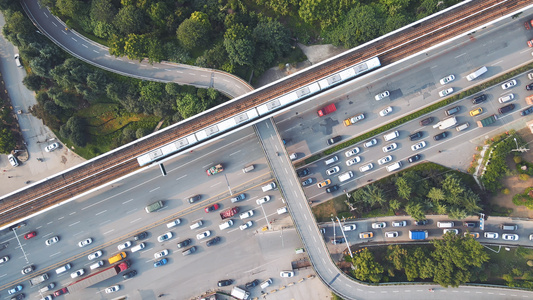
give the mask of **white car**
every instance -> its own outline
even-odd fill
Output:
[[[492,239],[498,239],[498,235],[499,237],[498,233],[492,232],[485,232],[484,235],[485,238]]]
[[[519,238],[520,237],[516,234],[502,234],[502,239],[504,240],[517,241]]]
[[[383,152],[388,153],[386,152],[390,152],[396,149],[397,149],[397,145],[396,143],[392,143],[392,144],[387,145],[382,148]]]
[[[385,228],[386,227],[386,223],[384,222],[375,222],[377,223],[372,223],[372,228],[375,229]]]
[[[444,85],[451,82],[455,80],[455,76],[453,75],[449,75],[445,77],[440,80],[441,85]]]
[[[117,246],[118,250],[123,250],[128,248],[131,247],[132,243],[129,241],[126,242],[121,244]]]
[[[385,237],[390,238],[394,238],[398,237],[399,233],[396,231],[392,232],[387,232],[385,233]]]
[[[21,60],[20,62],[20,57],[18,53],[17,52],[14,56],[15,62],[17,67],[22,67]]]
[[[244,230],[252,226],[253,224],[253,222],[251,221],[249,221],[239,226],[240,230]]]
[[[390,92],[389,91],[385,91],[379,94],[375,95],[375,100],[377,100],[378,101],[390,96]]]
[[[245,219],[250,217],[254,215],[254,214],[253,210],[249,210],[249,211],[244,212],[240,214],[240,219]]]
[[[425,141],[422,141],[418,143],[411,146],[412,151],[416,151],[423,148],[427,145]]]
[[[287,278],[292,277],[294,276],[294,272],[292,271],[283,271],[281,272],[280,273],[280,277],[282,277]]]
[[[403,227],[407,226],[407,221],[403,220],[405,221],[393,221],[391,225],[393,226],[391,227]]]
[[[58,242],[59,241],[59,237],[58,236],[54,236],[54,237],[47,239],[45,242],[46,245],[49,246]]]
[[[460,232],[459,231],[458,229],[444,229],[443,232],[445,234],[449,232],[451,232],[456,235]]]
[[[533,234],[530,234],[529,236],[529,240],[533,240]],[[532,74],[533,74],[533,73],[529,73]]]
[[[171,222],[166,224],[167,228],[171,228],[180,224],[181,223],[181,219],[177,218],[179,219],[177,219]]]
[[[101,261],[98,261],[95,263],[91,265],[90,264],[90,269],[93,270],[98,268],[104,265],[104,261],[103,260],[99,260]]]
[[[45,151],[47,152],[51,152],[57,149],[58,147],[59,149],[59,144],[57,143],[53,143],[45,147]]]
[[[267,196],[261,198],[257,200],[256,201],[257,205],[260,205],[267,202],[271,200],[271,197],[267,195]]]
[[[331,168],[327,170],[326,169],[326,174],[328,175],[332,175],[340,171],[340,167],[338,166],[336,166]]]
[[[390,155],[386,156],[378,160],[378,164],[381,165],[382,165],[391,161],[392,161],[392,157],[393,156]]]
[[[92,243],[92,238],[88,238],[84,240],[79,242],[78,245],[80,247],[84,247]]]
[[[80,269],[70,274],[71,278],[76,278],[84,274],[84,269]]]
[[[373,168],[373,164],[372,163],[368,163],[370,164],[367,164],[359,168],[360,172],[365,172],[371,170]]]
[[[95,252],[89,255],[88,254],[88,259],[91,260],[93,260],[102,256],[103,254],[101,250],[99,250]]]
[[[8,160],[10,164],[14,167],[20,166],[19,165],[19,163],[17,158],[16,158],[11,154],[8,155]]]
[[[450,88],[443,90],[439,92],[440,97],[444,97],[452,93],[453,93],[453,88]]]
[[[3,263],[7,262],[9,259],[9,257],[7,256],[3,256],[5,257],[0,258],[0,264]]]
[[[169,251],[165,249],[165,250],[158,252],[154,254],[154,258],[157,259],[165,256],[169,254]]]
[[[393,107],[389,106],[379,112],[379,115],[383,117],[387,115],[392,112],[392,108]]]
[[[168,232],[162,235],[157,238],[158,242],[161,242],[171,239],[173,236],[172,232]]]
[[[361,158],[358,156],[357,156],[352,159],[346,161],[346,165],[349,166],[350,166],[357,163],[361,161]]]
[[[516,86],[517,82],[517,81],[513,79],[513,80],[507,82],[501,85],[502,89],[505,90],[510,88]]]
[[[351,231],[356,230],[356,226],[355,224],[352,224],[348,225],[344,225],[343,228],[344,231]]]
[[[119,285],[115,285],[110,287],[109,287],[105,289],[105,293],[112,293],[117,291],[120,290],[120,286]]]
[[[196,235],[198,236],[196,236],[198,240],[204,239],[205,237],[209,237],[211,234],[210,230],[209,230],[202,232],[198,234]]]
[[[359,153],[360,152],[360,148],[359,147],[355,147],[355,148],[346,152],[345,151],[345,156],[348,157],[354,156],[355,155]]]
[[[377,139],[373,138],[375,139],[372,139],[368,141],[365,144],[364,142],[364,147],[367,148],[371,147],[377,144]]]

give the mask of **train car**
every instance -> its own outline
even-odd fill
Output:
[[[306,98],[320,91],[320,87],[317,83],[313,83],[304,87],[270,101],[257,107],[257,111],[259,115],[264,115],[302,99]]]
[[[157,149],[151,151],[136,158],[140,166],[144,166],[169,155],[176,152],[185,147],[189,146],[198,142],[194,134],[187,136]]]
[[[212,125],[202,130],[196,132],[195,135],[198,141],[202,141],[208,138],[213,136],[227,131],[244,123],[259,117],[255,108],[239,114],[230,118],[224,120],[218,123]]]
[[[354,78],[364,73],[380,67],[381,65],[379,58],[375,57],[364,62],[360,63],[348,68],[322,79],[318,81],[321,89],[322,90],[335,86],[343,82]]]

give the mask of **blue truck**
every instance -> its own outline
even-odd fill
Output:
[[[410,230],[409,233],[409,238],[412,240],[423,240],[427,239],[428,235],[428,231],[426,230]]]

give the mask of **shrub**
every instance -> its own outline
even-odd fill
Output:
[[[518,163],[522,162],[522,158],[519,156],[514,156],[513,159],[516,164],[520,164]]]
[[[531,177],[527,174],[519,174],[519,176],[518,176],[520,180],[525,181],[526,181]]]
[[[504,188],[502,191],[502,193],[506,195],[510,193],[510,190],[508,188]]]

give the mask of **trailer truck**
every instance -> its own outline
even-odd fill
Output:
[[[409,233],[409,238],[412,240],[423,240],[427,239],[428,235],[428,231],[426,230],[410,230]]]
[[[231,292],[231,296],[241,300],[245,300],[249,299],[250,293],[248,292],[247,291],[235,286],[232,290]]]
[[[223,220],[234,216],[235,215],[239,212],[239,207],[233,207],[221,212],[220,215]]]
[[[110,278],[126,270],[130,267],[130,263],[126,259],[126,261],[116,264],[105,269],[78,280],[71,284],[67,286],[68,293],[73,293],[77,291],[81,290],[105,280]]]
[[[485,127],[497,121],[498,119],[497,115],[492,115],[488,117],[477,121],[478,127]]]
[[[223,171],[224,170],[222,164],[218,164],[206,170],[207,175],[210,176],[218,173]]]
[[[439,128],[440,130],[444,130],[454,126],[457,124],[457,120],[456,117],[451,117],[439,122],[432,127],[435,128]]]

